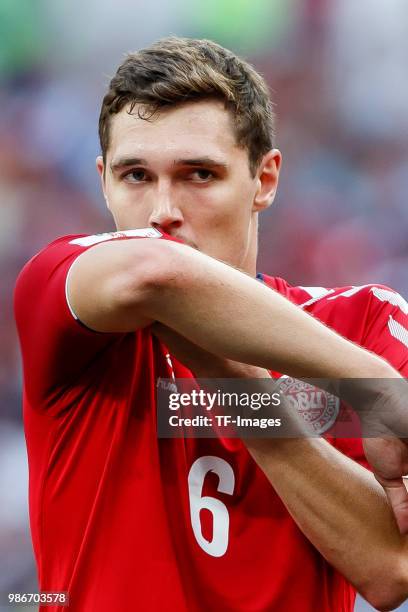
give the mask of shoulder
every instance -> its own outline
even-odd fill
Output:
[[[67,256],[71,254],[79,254],[83,251],[103,242],[123,240],[138,238],[160,238],[169,239],[166,235],[153,228],[143,228],[139,229],[103,233],[95,234],[78,234],[63,236],[56,239],[47,245],[29,260],[22,270],[22,273],[33,264],[49,260],[49,259]]]
[[[80,234],[76,234],[59,237],[47,245],[29,259],[20,272],[17,278],[17,286],[25,279],[34,272],[39,272],[53,262],[56,262],[63,259],[71,254],[79,253],[82,249],[75,241],[83,239],[87,236]]]
[[[41,279],[48,279],[54,271],[63,269],[66,272],[77,256],[97,245],[108,242],[126,240],[140,238],[153,238],[172,239],[166,235],[153,228],[142,228],[131,230],[101,233],[97,234],[76,234],[59,237],[47,245],[37,253],[25,264],[17,278],[16,287],[17,295],[20,287],[28,282],[37,282]]]
[[[373,311],[389,306],[393,307],[407,315],[408,313],[408,304],[404,297],[400,295],[397,291],[385,285],[374,283],[357,286],[350,285],[341,287],[332,287],[332,288],[313,286],[293,286],[283,279],[278,277],[270,277],[266,275],[258,275],[266,284],[285,296],[292,301],[307,310],[313,311],[318,308],[322,307],[345,308],[366,308],[368,305]]]
[[[342,335],[352,340],[364,345],[368,342],[372,343],[374,336],[386,333],[387,337],[398,339],[404,345],[408,348],[408,304],[404,297],[392,288],[381,284],[373,283],[357,286],[331,287],[333,288],[321,287],[292,286],[282,279],[264,276],[264,282]]]
[[[300,304],[301,307],[314,313],[323,311],[323,309],[346,312],[351,316],[355,314],[365,318],[369,318],[376,317],[382,313],[393,312],[400,313],[404,315],[408,315],[408,304],[404,297],[400,295],[396,290],[384,285],[375,283],[358,286],[349,286],[327,289],[322,290],[322,293],[311,297],[310,299]]]

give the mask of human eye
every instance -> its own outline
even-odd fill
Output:
[[[198,182],[207,182],[215,178],[215,173],[210,170],[203,168],[197,168],[190,173],[191,180]]]
[[[147,175],[144,169],[132,169],[124,174],[122,177],[126,182],[132,183],[136,183],[145,182],[147,179]]]

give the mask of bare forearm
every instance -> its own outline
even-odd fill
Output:
[[[201,347],[221,357],[256,365],[298,376],[343,378],[356,377],[386,377],[388,370],[383,361],[346,341],[274,291],[241,272],[185,245],[162,240],[143,239],[100,244],[81,254],[74,263],[67,280],[67,291],[71,307],[81,321],[92,329],[102,332],[129,332],[157,321],[168,326]]]
[[[181,261],[186,254],[179,250],[184,245],[171,245],[174,251],[174,275],[152,283],[149,291],[145,292],[145,303],[146,315],[170,327],[201,347],[211,352],[226,358],[284,372],[296,376],[345,378],[350,377],[385,377],[393,371],[382,360],[347,341],[317,321],[274,291],[242,273],[218,261],[191,250],[188,260]]]
[[[381,608],[401,603],[408,594],[408,568],[405,559],[408,551],[406,538],[400,535],[383,491],[369,472],[339,452],[323,439],[310,438],[285,440],[247,440],[248,449],[264,472],[302,531],[330,563],[334,565],[373,605]]]

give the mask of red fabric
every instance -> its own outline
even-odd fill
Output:
[[[128,334],[98,334],[87,329],[72,317],[65,299],[65,279],[71,263],[88,247],[71,244],[72,236],[56,240],[27,264],[19,276],[15,297],[15,312],[22,348],[24,368],[24,417],[30,473],[30,519],[40,587],[44,591],[69,591],[71,612],[220,612],[263,612],[288,610],[296,612],[352,611],[355,593],[343,577],[329,565],[298,529],[280,500],[239,440],[203,439],[156,439],[156,379],[171,376],[171,367],[164,347],[153,338],[148,329]],[[367,290],[354,297],[315,303],[313,313],[357,341],[363,341],[395,362],[406,362],[406,349],[383,331],[389,308],[373,300]],[[302,289],[291,288],[279,278],[266,281],[299,304],[311,297]],[[208,502],[207,508],[200,511],[195,535],[189,510]],[[190,373],[173,359],[175,377],[190,377]],[[199,539],[212,540],[217,544],[206,551]],[[361,450],[359,446],[348,449],[357,459]],[[56,606],[46,606],[44,612],[65,610]]]
[[[408,304],[395,292],[387,287],[372,284],[359,287],[351,286],[331,289],[315,302],[306,288],[291,286],[282,279],[263,275],[263,281],[295,303],[302,306],[305,310],[345,337],[384,358],[404,376],[408,378],[408,347],[391,333],[389,325],[391,319],[406,329],[408,339]],[[336,448],[366,467],[370,467],[365,457],[361,439],[345,438],[331,438],[330,434],[334,431],[338,432],[339,428],[335,426],[326,433],[326,437]],[[386,300],[395,301],[396,297],[403,303],[402,308]],[[355,415],[350,415],[355,424],[357,420]],[[346,431],[350,431],[350,426],[346,423]],[[326,288],[322,288],[322,295]],[[356,423],[354,427],[358,430]]]

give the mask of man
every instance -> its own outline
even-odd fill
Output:
[[[281,279],[255,280],[258,214],[272,203],[277,186],[281,155],[272,142],[272,113],[265,82],[250,66],[216,44],[206,41],[167,39],[128,57],[120,66],[103,101],[100,119],[101,157],[96,160],[104,194],[119,232],[96,236],[68,236],[55,241],[25,265],[16,287],[16,315],[22,347],[25,376],[24,413],[30,472],[30,517],[41,590],[68,591],[72,611],[191,611],[351,610],[355,596],[351,582],[377,607],[393,606],[407,596],[406,538],[401,536],[382,490],[372,475],[324,439],[248,442],[249,449],[264,470],[272,487],[240,440],[211,439],[158,440],[156,434],[156,382],[158,377],[192,377],[191,371],[167,351],[167,342],[197,375],[265,378],[270,370],[295,376],[388,378],[398,375],[388,363],[338,336],[288,301],[302,303],[333,325],[344,324],[341,332],[377,351],[405,373],[407,365],[405,346],[391,332],[383,333],[390,315],[402,327],[405,317],[393,292],[376,294],[368,287],[352,295],[340,289],[325,297],[300,288],[292,289]],[[343,447],[353,458],[365,464],[358,442]]]

